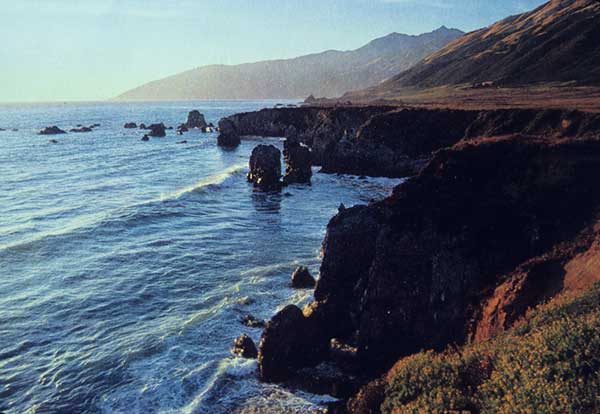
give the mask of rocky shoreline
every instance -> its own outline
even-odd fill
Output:
[[[313,301],[303,309],[291,305],[278,312],[267,324],[258,347],[259,376],[263,381],[299,383],[308,390],[329,393],[349,401],[332,408],[331,412],[376,413],[381,402],[381,376],[401,358],[424,349],[443,350],[450,346],[485,340],[511,328],[529,309],[567,292],[581,292],[590,288],[600,277],[588,265],[600,259],[600,195],[595,180],[600,172],[600,115],[569,110],[431,110],[387,107],[329,108],[304,107],[295,109],[281,108],[235,115],[226,119],[237,135],[286,136],[286,143],[301,143],[310,148],[312,162],[327,172],[398,176],[409,174],[416,175],[396,188],[388,198],[365,206],[343,208],[331,219],[322,248],[323,257]]]
[[[377,176],[402,177],[413,175],[419,172],[437,150],[451,146],[464,139],[520,133],[532,135],[568,137],[573,136],[588,136],[600,130],[600,114],[554,109],[520,109],[474,110],[405,108],[394,106],[319,107],[315,106],[305,106],[298,108],[274,108],[234,115],[221,120],[222,125],[227,125],[228,136],[242,137],[249,136],[284,137],[291,141],[298,141],[311,148],[312,164],[321,167],[322,172]]]

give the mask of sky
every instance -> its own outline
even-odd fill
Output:
[[[417,34],[433,30],[443,25],[468,31],[483,27],[507,16],[524,12],[542,4],[546,0],[16,0],[0,0],[0,102],[70,101],[75,100],[105,100],[147,82],[207,64],[233,64],[278,58],[285,58],[332,49],[348,50],[357,48],[375,38],[394,32]]]

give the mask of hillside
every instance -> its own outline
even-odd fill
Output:
[[[580,297],[563,297],[535,310],[515,328],[492,340],[468,345],[459,349],[450,349],[443,353],[422,352],[399,361],[382,380],[372,384],[352,404],[356,412],[370,403],[375,409],[380,403],[382,413],[443,413],[447,412],[512,413],[542,412],[547,413],[597,413],[600,360],[600,283],[590,290]],[[372,400],[368,402],[367,393]]]
[[[230,66],[226,65],[213,65],[200,67],[163,79],[151,82],[124,93],[116,98],[122,100],[166,100],[189,99],[255,99],[278,98],[304,98],[309,95],[333,97],[350,90],[370,87],[410,67],[427,55],[438,50],[464,33],[458,30],[442,27],[434,31],[416,36],[394,33],[374,40],[361,48],[351,51],[330,51],[283,60],[274,60]]]
[[[544,83],[562,83],[571,82],[579,85],[596,86],[600,85],[600,5],[597,0],[553,0],[530,12],[509,17],[490,26],[468,34],[429,56],[410,69],[373,88],[348,94],[344,98],[357,98],[371,96],[392,98],[401,96],[410,90],[433,88],[451,85],[466,87],[515,87]]]

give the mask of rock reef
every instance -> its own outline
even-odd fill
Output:
[[[51,126],[45,128],[39,132],[39,135],[51,135],[66,134],[67,132],[63,130],[56,126]]]

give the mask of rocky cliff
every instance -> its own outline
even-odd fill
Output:
[[[600,115],[577,111],[533,109],[467,110],[399,108],[392,106],[363,106],[359,107],[310,107],[265,109],[261,111],[237,114],[227,118],[239,135],[283,137],[298,140],[311,147],[313,164],[321,166],[323,172],[379,176],[401,177],[416,174],[431,157],[435,151],[453,145],[463,139],[519,133],[542,136],[579,137],[592,135],[600,131]]]
[[[600,172],[600,137],[598,120],[594,115],[564,111],[507,111],[447,113],[442,111],[430,115],[441,119],[440,136],[452,136],[452,126],[464,136],[456,144],[435,152],[431,160],[418,175],[398,186],[390,197],[379,202],[341,210],[329,223],[323,246],[323,259],[313,302],[302,311],[289,306],[264,333],[259,350],[259,363],[263,380],[280,380],[292,377],[303,367],[333,361],[345,370],[374,378],[387,370],[400,358],[423,349],[441,350],[450,345],[487,339],[511,327],[528,309],[566,292],[584,291],[599,279],[600,195],[595,178]],[[393,112],[400,119],[405,111]]]

